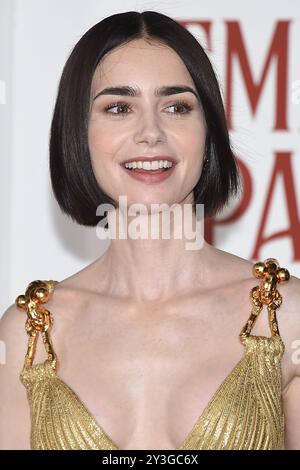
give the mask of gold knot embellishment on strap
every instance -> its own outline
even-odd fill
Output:
[[[45,348],[48,355],[48,359],[55,370],[57,359],[52,346],[49,334],[53,321],[51,314],[42,304],[48,302],[52,295],[54,288],[58,281],[49,281],[35,280],[29,284],[24,295],[20,295],[15,299],[15,304],[19,309],[27,312],[27,318],[25,326],[26,331],[29,336],[28,347],[25,359],[24,367],[31,366],[35,355],[37,342],[39,333],[41,333]]]
[[[279,266],[279,262],[273,258],[269,258],[262,262],[255,263],[252,270],[255,277],[261,279],[260,284],[251,289],[250,296],[253,306],[249,319],[243,328],[239,336],[242,343],[248,338],[256,320],[265,303],[267,305],[269,324],[271,331],[271,337],[280,336],[278,326],[276,315],[276,310],[282,303],[282,297],[277,288],[277,283],[287,282],[290,278],[290,274],[288,270]]]

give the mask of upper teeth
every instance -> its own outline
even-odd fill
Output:
[[[129,163],[125,163],[125,167],[130,169],[134,168],[133,169],[137,168],[147,170],[155,170],[161,168],[168,168],[172,167],[173,163],[167,160],[163,160],[157,161],[159,160],[155,161],[151,161],[153,162],[147,161],[134,161]]]

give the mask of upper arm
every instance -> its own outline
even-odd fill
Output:
[[[290,288],[287,292],[285,298],[288,304],[287,314],[289,317],[288,321],[289,325],[288,340],[288,348],[291,353],[288,356],[291,363],[292,376],[283,393],[283,409],[285,417],[285,450],[300,450],[300,280],[292,275]]]
[[[300,450],[300,376],[294,376],[290,383],[284,396],[283,403],[283,407],[285,418],[285,450]]]
[[[0,449],[30,449],[30,411],[25,388],[19,378],[20,373],[23,367],[27,344],[27,336],[24,328],[26,317],[24,312],[19,311],[15,305],[11,305],[6,311],[0,321],[0,337],[2,349],[0,367]]]

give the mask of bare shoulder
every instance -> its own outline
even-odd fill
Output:
[[[30,416],[28,403],[25,389],[19,378],[23,365],[26,351],[27,337],[24,326],[25,322],[24,312],[20,312],[13,303],[5,312],[0,321],[0,337],[2,348],[2,356],[0,366],[0,449],[30,449]]]
[[[277,315],[281,314],[280,331],[281,336],[284,340],[285,346],[285,362],[290,373],[282,394],[283,398],[283,404],[285,419],[285,450],[299,450],[300,434],[300,402],[299,398],[300,394],[300,279],[292,275],[288,282],[279,286],[279,289],[282,296],[282,304]]]
[[[297,276],[290,275],[289,281],[281,284],[279,284],[278,288],[282,294],[284,305],[286,306],[286,310],[289,315],[297,315],[299,316],[295,319],[299,321],[300,311],[300,280]],[[299,326],[300,328],[300,323]]]
[[[292,377],[296,376],[300,376],[300,278],[291,275],[289,281],[285,283],[279,284],[278,289],[282,297],[282,304],[278,310],[280,333],[285,343],[287,357],[290,359],[291,371]],[[299,360],[295,360],[297,356]]]
[[[25,325],[27,317],[26,312],[17,308],[16,303],[9,306],[0,319],[0,381],[1,385],[0,390],[0,449],[30,449],[30,432],[31,427],[30,414],[30,409],[28,400],[26,390],[20,379],[20,374],[23,368],[28,342],[28,336],[25,329]],[[54,332],[59,337],[60,330],[62,330],[67,320],[70,322],[70,317],[68,318],[74,310],[74,305],[78,305],[80,296],[76,290],[62,284],[55,288],[55,293],[46,304],[46,308],[51,312],[52,306],[55,312],[62,312],[59,322],[54,321]],[[34,363],[38,363],[45,360],[47,356],[43,342],[41,337],[39,337],[36,351],[34,359]],[[24,294],[27,286],[23,289],[25,290],[19,294]],[[71,308],[67,308],[70,302]]]
[[[217,248],[209,245],[209,249],[211,253],[211,264],[213,267],[214,272],[218,275],[219,271],[220,276],[223,280],[224,284],[229,283],[235,284],[238,282],[243,282],[248,280],[254,280],[252,269],[254,264],[254,262],[245,258],[238,256],[234,254]]]
[[[280,293],[282,297],[282,303],[276,312],[278,312],[279,324],[281,332],[281,336],[289,343],[294,339],[300,339],[300,279],[293,275],[290,271],[290,276],[289,280],[281,283],[277,283],[277,288]]]
[[[26,314],[18,309],[15,304],[11,304],[6,310],[0,320],[0,338],[4,346],[5,354],[3,366],[7,366],[0,370],[12,370],[13,367],[20,372],[24,361],[24,356],[26,352],[27,334],[26,336],[25,328]]]
[[[294,348],[297,341],[300,343],[300,279],[290,272],[290,277],[288,281],[279,283],[277,284],[277,288],[282,297],[282,303],[280,307],[277,311],[280,333],[286,344],[287,348]],[[253,270],[254,262],[227,253],[224,255],[227,260],[228,272],[236,271],[241,281],[245,278],[246,284],[249,280],[249,286],[258,284],[259,280],[254,277]],[[285,266],[280,264],[280,260],[278,257],[278,260],[280,267],[285,268]]]
[[[254,278],[253,269],[255,262],[218,249],[214,248],[216,255],[220,258],[220,262],[223,270],[230,281],[236,277],[242,281],[248,279],[257,284],[259,280]],[[296,320],[297,324],[294,325],[294,332],[299,324],[297,335],[299,333],[300,327],[299,317],[300,315],[300,279],[290,273],[290,277],[289,281],[277,284],[277,287],[281,294],[283,299],[283,303],[279,310],[283,311],[284,310],[288,316]],[[277,260],[280,264],[280,259]],[[285,268],[285,265],[280,267]]]

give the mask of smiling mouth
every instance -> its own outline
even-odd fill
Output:
[[[146,167],[142,168],[141,169],[141,165],[129,164],[125,162],[124,164],[121,164],[121,166],[127,173],[130,177],[141,182],[145,184],[149,184],[149,185],[161,183],[167,179],[171,176],[178,162],[172,162],[164,163],[163,168],[161,163],[159,168],[152,169],[148,163]]]
[[[131,172],[145,174],[149,173],[150,174],[154,174],[163,173],[171,170],[175,166],[177,162],[165,159],[155,160],[141,160],[125,162],[122,165],[125,169]]]
[[[137,168],[126,168],[124,165],[124,168],[130,172],[140,173],[145,174],[151,174],[162,173],[166,171],[168,171],[172,169],[172,167],[168,168],[161,168],[154,170],[148,170]]]

